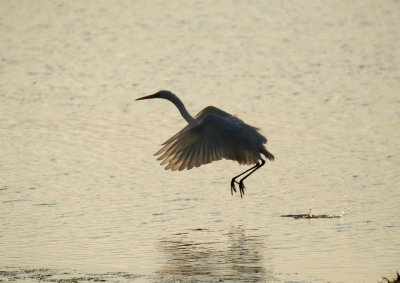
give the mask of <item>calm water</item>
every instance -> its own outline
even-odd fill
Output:
[[[0,6],[0,268],[0,279],[25,281],[76,278],[82,281],[98,278],[109,281],[162,282],[186,281],[307,282],[375,282],[400,270],[400,142],[400,3],[396,1],[285,1],[173,1],[1,1]],[[135,102],[135,98],[160,90],[170,89],[179,95],[191,113],[195,114],[207,105],[215,105],[260,128],[269,139],[268,148],[276,157],[276,161],[269,163],[248,179],[246,197],[230,196],[230,178],[247,168],[230,161],[222,161],[188,171],[174,172],[163,170],[153,155],[162,143],[185,125],[177,110],[168,101],[154,100]],[[309,212],[344,215],[337,219],[291,219],[280,215]]]

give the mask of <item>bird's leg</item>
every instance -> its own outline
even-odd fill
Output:
[[[265,164],[265,159],[264,161],[261,157],[261,164],[257,163],[257,165],[250,169],[255,169],[249,173],[245,176],[239,181],[239,186],[241,197],[243,197],[245,189],[246,189],[244,185],[243,181],[257,170]]]
[[[235,182],[239,184],[239,187],[241,198],[243,198],[246,189],[243,182],[244,179],[258,169],[261,166],[258,162],[255,167],[251,168],[252,169],[254,170],[249,173],[243,178],[238,182],[237,181]]]
[[[240,187],[240,183],[236,181],[236,177],[237,178],[250,171],[251,170],[255,169],[257,167],[261,165],[258,162],[256,165],[243,172],[236,176],[232,178],[231,183],[231,192],[232,196],[234,191],[236,194],[237,190],[236,192],[235,181]],[[242,192],[241,195],[242,197]]]

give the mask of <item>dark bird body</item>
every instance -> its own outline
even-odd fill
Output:
[[[139,98],[137,100],[156,98],[161,98],[166,99],[175,104],[183,117],[189,124],[161,145],[164,145],[155,155],[161,155],[157,160],[162,160],[161,165],[166,165],[165,169],[178,170],[190,169],[219,160],[223,158],[236,161],[242,164],[250,165],[254,164],[256,165],[231,179],[231,193],[236,192],[235,182],[239,185],[240,193],[243,197],[245,188],[243,181],[266,163],[261,155],[262,154],[271,161],[275,158],[266,148],[267,139],[259,133],[258,129],[247,124],[238,118],[224,111],[213,106],[208,106],[201,111],[193,118],[187,111],[184,105],[176,95],[169,91],[162,90],[152,95]],[[241,178],[239,182],[235,179],[248,172],[250,173]]]

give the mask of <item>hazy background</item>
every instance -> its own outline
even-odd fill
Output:
[[[400,1],[51,1],[0,1],[0,269],[4,280],[31,280],[80,277],[82,282],[93,276],[112,281],[163,282],[185,281],[322,282],[375,282],[400,270],[400,193],[398,184],[400,175],[400,70]],[[275,162],[269,163],[248,179],[246,197],[230,196],[230,179],[247,168],[226,160],[188,171],[174,172],[163,170],[153,156],[161,143],[186,125],[171,102],[157,100],[133,101],[138,97],[168,88],[179,96],[193,115],[208,105],[217,106],[260,128],[269,139],[268,148],[276,157]],[[310,211],[344,216],[339,219],[296,220],[279,216]]]

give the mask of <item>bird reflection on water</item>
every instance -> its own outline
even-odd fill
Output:
[[[263,282],[268,278],[272,278],[272,272],[268,265],[269,260],[266,262],[261,252],[265,249],[264,241],[266,237],[260,236],[248,236],[243,226],[233,227],[220,239],[216,239],[208,235],[212,231],[205,229],[195,229],[182,233],[174,234],[169,238],[160,240],[160,248],[162,253],[166,256],[167,260],[158,273],[163,281],[172,282],[181,281],[193,280],[202,282],[229,281]],[[195,241],[192,239],[198,239],[204,237],[204,241]]]

